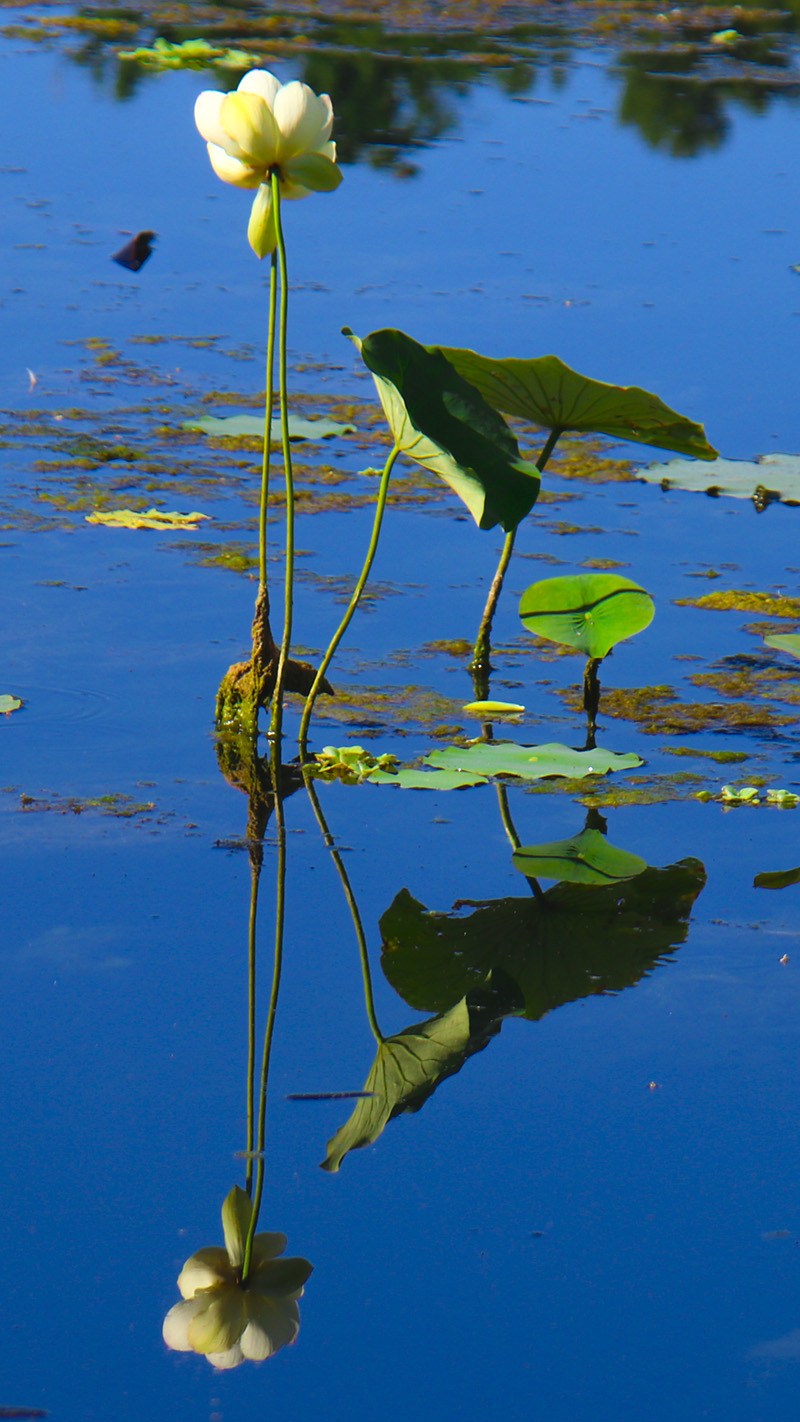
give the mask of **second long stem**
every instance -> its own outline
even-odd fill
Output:
[[[273,694],[270,734],[274,741],[279,741],[281,733],[284,671],[291,643],[293,603],[294,561],[294,531],[295,513],[293,475],[289,437],[287,380],[288,278],[285,243],[281,219],[279,179],[274,171],[271,177],[273,206],[281,287],[279,333],[279,379],[281,432],[285,479],[286,501],[285,588],[284,627]]]
[[[369,575],[378,545],[392,468],[400,452],[395,445],[388,457],[382,475],[376,503],[372,532],[365,561],[344,616],[331,641],[311,687],[302,716],[299,734],[299,745],[301,760],[305,760],[308,728],[315,701],[331,660],[354,615]]]

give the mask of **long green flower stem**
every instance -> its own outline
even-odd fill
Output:
[[[284,616],[284,627],[273,693],[270,734],[275,741],[280,740],[282,721],[283,678],[291,641],[293,604],[294,562],[294,533],[295,513],[292,463],[289,439],[287,387],[288,278],[285,243],[282,225],[278,174],[274,170],[271,175],[271,183],[281,289],[279,333],[279,363],[280,415],[286,497],[285,599]]]
[[[274,387],[274,343],[277,300],[277,254],[273,251],[270,268],[269,322],[266,364],[265,422],[262,463],[261,491],[259,521],[259,593],[267,587],[267,518],[269,481],[272,414]]]
[[[383,470],[376,503],[372,532],[364,565],[343,618],[326,652],[309,692],[303,712],[299,733],[299,745],[301,760],[305,760],[306,754],[308,728],[319,688],[337,648],[349,625],[356,610],[369,575],[378,545],[392,468],[400,452],[396,445],[390,453]]]
[[[280,747],[277,741],[272,746],[271,764],[272,786],[275,808],[275,821],[278,852],[273,976],[265,1032],[260,1085],[257,1138],[255,1152],[256,1161],[255,1182],[252,1198],[253,1206],[245,1245],[242,1269],[242,1283],[246,1282],[251,1261],[253,1245],[262,1198],[265,1167],[266,1114],[268,1077],[281,977],[283,954],[286,889],[286,832],[280,784]]]
[[[352,917],[359,949],[364,986],[366,1010],[370,1027],[376,1040],[380,1044],[385,1040],[377,1020],[367,945],[363,925],[357,903],[343,862],[325,818],[310,774],[304,770],[304,781],[314,813],[325,841],[338,872]]]
[[[488,694],[490,642],[492,624],[502,588],[506,571],[512,556],[516,532],[515,527],[506,536],[497,569],[491,585],[473,652],[471,667],[475,684],[475,691],[477,699],[485,699]],[[535,466],[540,474],[544,471],[559,437],[564,432],[560,429],[553,429],[550,433]]]

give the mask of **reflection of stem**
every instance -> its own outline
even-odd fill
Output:
[[[288,279],[285,244],[281,219],[279,180],[277,172],[272,171],[271,180],[273,206],[279,263],[281,290],[279,348],[280,410],[286,496],[285,606],[284,611],[284,629],[274,687],[270,733],[276,740],[281,735],[283,682],[285,666],[291,641],[293,602],[294,554],[294,488],[288,424],[287,371]]]
[[[382,474],[376,504],[372,532],[365,561],[344,616],[327,650],[310,690],[302,716],[299,734],[299,744],[301,760],[305,759],[308,728],[314,705],[322,681],[335,652],[350,623],[358,605],[372,566],[379,539],[392,468],[400,452],[395,445],[389,456]]]
[[[267,1085],[282,966],[285,913],[286,866],[286,833],[280,782],[280,748],[277,740],[272,746],[271,769],[278,851],[274,958],[273,977],[265,1033],[260,1086],[255,1180],[252,1211],[245,1245],[242,1269],[242,1283],[247,1280],[263,1190],[265,1163],[264,1157],[266,1128]]]
[[[352,917],[359,949],[365,994],[365,1001],[368,1020],[374,1036],[379,1044],[384,1041],[377,1019],[374,1001],[372,982],[366,939],[358,906],[345,867],[324,816],[311,776],[304,772],[304,780],[311,804],[326,845],[330,852],[338,872]]]
[[[506,571],[512,555],[516,533],[515,527],[506,536],[498,566],[488,596],[475,645],[470,670],[473,675],[476,699],[484,699],[488,696],[490,666],[489,662],[491,630],[494,616],[501,592]],[[563,430],[553,428],[535,465],[541,475]]]
[[[583,687],[584,695],[584,707],[587,718],[587,738],[585,750],[595,750],[596,740],[596,718],[599,707],[600,685],[597,673],[601,658],[589,658],[586,664]]]
[[[520,839],[512,819],[508,805],[507,786],[497,783],[495,787],[497,794],[501,820],[513,850],[518,850],[520,846]]]
[[[277,294],[277,259],[276,252],[272,252],[270,276],[269,325],[266,370],[265,423],[262,464],[261,495],[259,521],[259,578],[260,588],[265,588],[267,581],[267,557],[266,552],[267,532],[267,516],[269,480],[272,411],[274,387],[274,343]]]
[[[245,1188],[248,1195],[252,1196],[255,1122],[254,1107],[255,1049],[256,973],[256,930],[259,886],[261,863],[251,857],[251,895],[248,934],[248,1075],[247,1098],[247,1140],[246,1144],[247,1162]]]

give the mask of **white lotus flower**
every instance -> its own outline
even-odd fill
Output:
[[[333,191],[343,179],[335,161],[337,148],[330,138],[333,121],[332,103],[328,95],[317,96],[307,85],[295,80],[283,86],[269,70],[252,70],[243,77],[234,93],[203,91],[195,103],[195,122],[202,137],[206,140],[213,169],[222,180],[242,188],[257,188],[248,228],[248,239],[257,256],[264,257],[275,249],[276,237],[271,188],[271,173],[278,173],[281,198],[297,199],[315,192]]]
[[[226,1245],[201,1249],[185,1263],[177,1282],[184,1300],[169,1310],[163,1325],[163,1338],[171,1349],[201,1353],[218,1369],[233,1369],[246,1359],[261,1361],[295,1340],[299,1329],[299,1312],[297,1301],[314,1266],[302,1258],[278,1259],[287,1245],[286,1237],[280,1233],[261,1233],[254,1236],[251,1264],[246,1283],[241,1282],[244,1247],[252,1205],[245,1192],[234,1186],[222,1208]]]

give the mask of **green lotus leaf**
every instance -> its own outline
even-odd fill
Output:
[[[635,769],[644,763],[636,753],[618,754],[602,750],[578,750],[556,743],[526,747],[513,742],[492,741],[475,743],[465,748],[450,747],[431,753],[423,763],[439,769],[480,774],[485,777],[510,776],[531,781],[550,777],[583,778],[589,775],[604,775],[610,771]]]
[[[372,784],[394,785],[406,789],[417,789],[450,790],[464,788],[486,783],[486,777],[483,773],[448,769],[430,769],[400,768],[394,774],[379,769],[368,772],[365,778]]]
[[[800,883],[800,867],[784,871],[764,872],[755,876],[753,881],[754,887],[775,890],[794,885]]]
[[[636,877],[647,868],[646,861],[635,855],[611,845],[598,829],[586,828],[580,834],[564,841],[521,847],[513,853],[512,860],[513,866],[528,878],[554,879],[563,882],[600,885],[625,881]]]
[[[763,455],[757,461],[745,461],[717,458],[713,463],[699,464],[689,459],[677,459],[651,465],[637,470],[638,477],[644,481],[660,485],[665,490],[673,488],[691,492],[753,500],[760,509],[770,502],[781,501],[788,504],[800,504],[800,455],[777,454]]]
[[[541,478],[534,463],[521,458],[515,436],[495,409],[454,368],[438,348],[422,346],[402,332],[389,329],[376,331],[361,340],[347,328],[343,332],[352,338],[374,378],[378,393],[396,445],[401,452],[444,480],[462,500],[481,529],[491,529],[499,522],[507,533],[515,528],[536,502]]]
[[[264,429],[264,416],[241,414],[229,417],[204,416],[192,421],[183,422],[181,428],[192,431],[198,431],[217,438],[254,438],[263,439]],[[358,432],[353,424],[342,424],[324,417],[312,420],[290,414],[288,419],[289,437],[290,441],[314,441]],[[270,440],[279,442],[282,437],[280,417],[274,416],[271,422]]]
[[[463,378],[471,383],[494,409],[551,430],[602,433],[613,438],[656,446],[704,460],[714,460],[717,453],[707,441],[703,426],[678,414],[653,394],[641,388],[612,385],[579,374],[553,355],[528,359],[492,359],[467,349],[440,347],[442,353]]]
[[[336,1172],[348,1151],[374,1143],[389,1121],[400,1113],[418,1111],[443,1079],[457,1072],[469,1056],[486,1045],[493,1032],[485,1030],[483,1015],[469,1004],[466,997],[442,1015],[418,1024],[380,1042],[375,1060],[364,1087],[371,1094],[360,1099],[351,1116],[330,1141],[322,1168]]]
[[[532,584],[523,595],[520,602],[520,616],[528,630],[551,641],[576,648],[592,659],[601,659],[619,642],[634,635],[648,626],[654,616],[655,608],[652,599],[638,584],[617,575],[600,573],[576,575],[546,579]]]
[[[788,653],[796,658],[800,658],[800,634],[776,634],[763,637],[766,645],[774,649]]]

